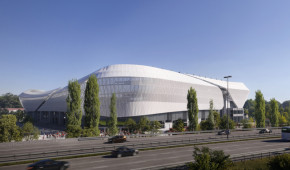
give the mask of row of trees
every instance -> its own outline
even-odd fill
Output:
[[[195,130],[211,130],[219,128],[222,129],[226,129],[227,127],[227,123],[229,120],[229,129],[233,129],[235,124],[234,123],[232,119],[226,120],[229,118],[226,116],[222,116],[224,117],[220,118],[220,114],[215,110],[214,109],[214,105],[213,100],[210,100],[209,105],[209,114],[207,119],[199,124],[198,123],[198,113],[199,111],[198,106],[198,102],[196,92],[192,87],[188,90],[187,98],[188,104],[187,102],[188,117],[189,121],[188,130],[192,131]],[[183,131],[183,129],[185,129],[180,127],[184,126],[182,120],[177,120],[179,121],[176,121],[173,127],[176,131]]]
[[[127,119],[124,125],[128,130],[130,133],[134,133],[138,132],[143,133],[147,131],[151,131],[152,133],[156,133],[159,131],[157,130],[161,128],[161,123],[157,121],[149,121],[147,117],[141,117],[137,124],[132,118]]]
[[[287,101],[282,104],[281,104],[274,98],[272,98],[269,102],[265,101],[265,100],[261,91],[259,89],[256,93],[255,100],[250,99],[246,102],[244,106],[245,112],[246,113],[248,114],[250,118],[249,120],[254,117],[256,123],[256,127],[259,128],[265,127],[266,123],[271,126],[274,127],[289,125],[290,121],[290,111],[289,102]],[[251,123],[250,121],[247,123]],[[265,120],[270,120],[268,121]]]
[[[32,122],[29,121],[25,122],[21,129],[17,124],[16,126],[17,119],[15,115],[9,114],[5,114],[7,115],[2,115],[0,119],[0,142],[1,142],[22,141],[23,139],[28,140],[38,139],[40,132],[35,126],[33,126]]]
[[[84,136],[98,136],[100,133],[99,127],[100,117],[100,111],[99,90],[99,86],[97,82],[97,79],[95,75],[91,75],[88,79],[85,90],[84,103],[84,109],[85,113],[84,122],[84,129],[81,128],[82,120],[81,97],[81,87],[77,80],[69,81],[68,88],[68,96],[66,100],[67,102],[67,119],[66,130],[68,134],[67,137],[78,137],[82,134]],[[110,111],[110,117],[108,131],[110,135],[114,135],[118,133],[117,123],[116,100],[116,96],[114,93],[111,98]]]
[[[0,97],[0,108],[22,108],[21,104],[19,100],[19,97],[16,95],[11,94],[13,93],[7,93],[1,96]]]

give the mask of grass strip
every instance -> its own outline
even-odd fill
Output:
[[[264,139],[281,138],[279,137],[264,137],[260,138],[244,139],[225,141],[220,141],[203,143],[187,144],[170,146],[158,147],[150,148],[138,149],[141,151],[145,151],[163,149],[174,148],[191,146],[198,145],[213,144],[222,143],[237,142],[244,141],[257,140]],[[78,158],[96,156],[109,155],[112,153],[110,152],[105,152],[101,153],[97,153],[80,155],[65,156],[61,157],[49,158],[54,160],[67,159],[71,159]],[[34,159],[36,160],[31,160],[12,162],[4,163],[0,163],[0,167],[4,166],[8,166],[15,165],[33,163],[43,159]]]

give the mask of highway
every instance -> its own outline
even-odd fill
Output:
[[[139,155],[132,157],[112,158],[108,156],[98,156],[82,158],[70,159],[66,160],[70,162],[70,170],[85,169],[91,170],[96,169],[106,169],[115,170],[130,169],[134,170],[148,168],[162,165],[173,164],[183,162],[187,162],[193,160],[192,154],[193,152],[193,146],[186,147],[165,149],[145,151],[141,151]],[[236,142],[214,144],[210,144],[204,145],[216,150],[224,150],[228,154],[242,154],[255,152],[259,152],[276,149],[287,148],[290,146],[290,142],[284,142],[279,139],[272,139],[268,140],[256,140]],[[13,170],[24,169],[28,165],[26,164],[22,165],[16,165],[5,167],[0,167],[0,169],[9,169]]]
[[[16,142],[8,143],[0,143],[1,156],[19,154],[24,154],[55,151],[65,150],[80,149],[97,147],[116,146],[125,145],[129,144],[129,145],[141,143],[152,142],[161,142],[178,140],[185,139],[208,139],[212,137],[226,137],[224,136],[216,135],[216,133],[204,133],[202,134],[192,134],[184,135],[162,136],[149,137],[143,138],[145,137],[139,138],[128,138],[128,142],[121,144],[110,144],[106,143],[107,139],[103,140],[93,140],[79,141],[76,139],[55,140],[39,141]],[[249,135],[258,134],[258,129],[253,131],[236,131],[231,133],[230,137],[242,135]],[[273,130],[273,133],[280,133],[281,130]]]
[[[70,165],[70,170],[85,169],[91,170],[96,169],[108,169],[112,170],[117,169],[140,169],[169,164],[174,163],[187,162],[192,160],[193,145],[189,147],[175,148],[170,149],[166,149],[146,151],[140,152],[140,154],[134,157],[113,158],[106,156],[99,156],[83,158],[69,159]],[[246,153],[276,149],[285,148],[289,147],[290,143],[280,141],[280,139],[273,140],[258,140],[226,143],[214,144],[205,145],[213,149],[220,150],[224,150],[228,154],[237,154]],[[0,170],[3,169],[25,169],[27,165],[19,165],[4,167],[0,167]]]

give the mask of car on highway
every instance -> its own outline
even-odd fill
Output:
[[[125,146],[123,146],[116,149],[117,150],[112,151],[111,155],[114,157],[121,158],[119,157],[130,156],[134,156],[140,153],[139,152],[138,150],[133,148],[129,148]]]
[[[66,161],[57,161],[50,159],[44,159],[46,160],[42,160],[34,163],[27,166],[26,170],[64,170],[68,168],[69,167],[69,163]]]
[[[272,133],[272,130],[267,129],[263,129],[259,131],[259,134],[268,133]]]
[[[118,135],[113,137],[112,137],[108,139],[108,143],[120,143],[128,141],[127,140],[126,136],[122,135]]]
[[[222,130],[218,132],[218,135],[227,135],[228,134],[229,136],[230,132],[229,130]]]

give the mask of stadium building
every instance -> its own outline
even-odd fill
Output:
[[[147,117],[151,120],[159,120],[165,127],[165,129],[172,127],[172,122],[180,118],[187,122],[187,94],[190,87],[194,88],[197,93],[199,111],[198,116],[200,121],[206,119],[209,113],[209,101],[213,100],[215,110],[219,111],[221,115],[226,114],[227,82],[225,81],[202,77],[194,75],[180,73],[163,69],[148,66],[138,65],[121,64],[119,65],[113,65],[102,68],[92,74],[95,74],[98,80],[101,116],[101,120],[106,120],[110,115],[110,100],[112,93],[116,93],[117,103],[117,114],[119,120],[125,120],[128,118],[132,118],[136,120],[143,116]],[[66,100],[68,93],[67,86],[49,91],[33,90],[28,90],[20,94],[19,97],[22,105],[30,116],[31,115],[36,123],[44,125],[53,125],[64,126],[66,122],[66,115],[67,107]],[[244,115],[243,106],[249,94],[249,89],[243,83],[237,82],[229,82],[228,108],[230,115],[233,120],[238,122],[243,119]],[[83,102],[86,83],[91,74],[77,80],[81,86],[81,97]]]

